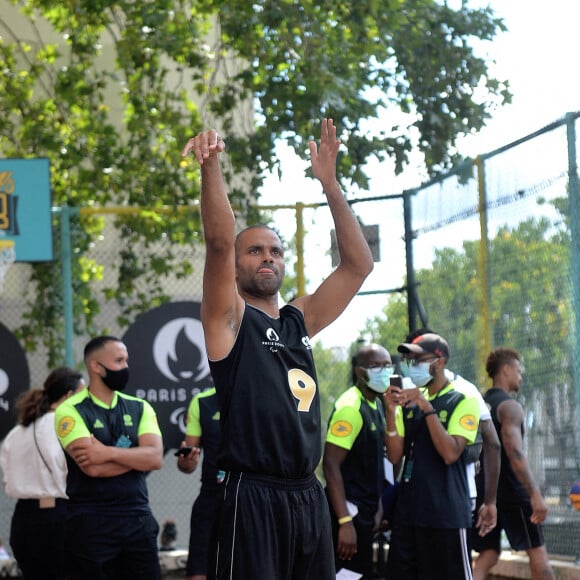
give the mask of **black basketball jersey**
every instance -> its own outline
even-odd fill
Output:
[[[484,398],[490,409],[491,416],[501,444],[501,465],[497,493],[497,502],[513,502],[517,503],[530,500],[530,496],[515,474],[505,451],[502,439],[502,425],[498,418],[497,413],[498,406],[505,400],[514,400],[500,388],[495,387],[490,389],[485,393]],[[522,423],[521,428],[522,441],[526,432]]]
[[[222,435],[218,461],[219,466],[230,471],[254,473],[286,478],[301,478],[313,473],[321,458],[321,435],[320,402],[312,349],[306,329],[302,312],[289,304],[280,310],[279,318],[274,318],[247,303],[233,348],[225,359],[209,362],[219,400]]]

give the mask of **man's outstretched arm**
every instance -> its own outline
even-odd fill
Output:
[[[221,168],[219,156],[225,149],[225,143],[214,129],[200,133],[188,141],[182,152],[183,157],[193,153],[201,167],[201,211],[206,247],[206,255],[203,280],[203,294],[201,306],[201,315],[204,331],[208,356],[213,359],[220,359],[230,351],[241,312],[241,299],[237,292],[235,277],[235,217],[228,199]]]
[[[313,174],[321,183],[328,202],[335,226],[340,263],[313,294],[296,300],[294,304],[303,310],[307,329],[311,337],[327,326],[337,318],[356,294],[373,268],[373,259],[368,245],[361,230],[360,226],[344,196],[336,176],[336,160],[340,144],[336,137],[336,128],[331,119],[322,119],[320,146],[313,141],[309,142]]]

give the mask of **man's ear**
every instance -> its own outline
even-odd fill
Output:
[[[88,366],[89,370],[93,372],[93,373],[100,374],[99,371],[100,367],[98,363],[95,359],[90,359],[88,362]]]

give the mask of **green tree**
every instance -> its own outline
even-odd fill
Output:
[[[347,356],[346,360],[343,352],[337,352],[333,349],[324,348],[320,343],[316,343],[313,348],[313,354],[315,359],[321,400],[321,414],[324,425],[329,417],[335,402],[342,392],[343,392],[352,384],[351,379],[351,363]]]
[[[315,359],[320,397],[322,425],[322,443],[323,447],[326,437],[326,428],[328,420],[334,404],[337,399],[351,384],[351,367],[350,360],[344,358],[345,353],[325,348],[319,343],[315,343],[313,347],[313,355]],[[321,462],[316,472],[320,480],[324,482],[324,476]]]
[[[528,448],[540,448],[540,455],[557,459],[557,470],[545,474],[541,464],[537,464],[541,481],[550,479],[551,484],[561,485],[562,494],[567,497],[570,459],[577,454],[574,439],[577,424],[572,357],[575,352],[574,312],[572,306],[570,236],[565,213],[563,221],[552,223],[544,217],[527,219],[515,227],[501,226],[489,244],[489,269],[491,281],[491,312],[494,347],[504,346],[516,349],[522,356],[525,369],[523,390],[528,410],[535,419],[533,425],[528,425]],[[451,352],[450,368],[483,388],[489,385],[489,381],[477,359],[480,322],[479,295],[483,281],[478,273],[477,242],[465,242],[462,251],[445,248],[437,251],[431,268],[418,271],[419,293],[428,317],[428,325],[449,340]],[[381,315],[368,322],[369,331],[387,341],[393,328],[407,328],[406,300],[402,297],[392,297]],[[567,204],[558,199],[555,206],[567,211]]]
[[[398,355],[397,346],[401,343],[408,332],[407,305],[406,295],[400,294],[393,294],[388,297],[386,305],[381,314],[366,321],[365,330],[372,338],[373,342],[383,345],[388,350],[391,355]]]
[[[531,218],[512,228],[503,225],[489,243],[489,265],[491,288],[491,310],[494,346],[510,346],[523,354],[531,388],[552,388],[554,384],[570,382],[569,353],[569,336],[572,331],[570,300],[571,294],[569,271],[570,257],[570,242],[568,232],[554,227],[546,218]],[[477,359],[480,315],[480,292],[483,281],[478,271],[478,242],[464,242],[462,251],[447,248],[437,249],[431,269],[418,270],[415,277],[419,283],[419,295],[428,316],[428,325],[449,340],[452,355],[452,369],[483,386],[486,381]],[[400,343],[408,328],[406,301],[404,297],[391,297],[381,315],[367,322],[367,328],[379,341],[392,346],[394,328],[400,333],[394,339]]]
[[[504,26],[489,8],[471,10],[465,2],[457,11],[435,0],[389,0],[348,3],[333,1],[229,2],[158,0],[154,2],[110,1],[0,0],[0,155],[7,157],[49,157],[54,204],[77,207],[113,205],[149,208],[117,218],[122,247],[118,283],[105,291],[105,299],[114,299],[122,306],[123,322],[169,298],[162,287],[168,273],[184,278],[192,273],[192,264],[176,255],[176,245],[200,243],[200,221],[196,210],[198,171],[194,164],[180,161],[180,150],[186,139],[210,122],[219,125],[226,134],[230,161],[226,173],[241,216],[256,221],[255,200],[265,171],[279,166],[274,151],[275,139],[284,138],[303,156],[306,139],[315,134],[318,118],[331,115],[340,127],[349,153],[339,160],[342,179],[367,187],[364,165],[369,157],[392,158],[400,172],[414,146],[424,154],[426,167],[433,174],[457,160],[454,147],[457,136],[482,128],[493,106],[509,100],[507,85],[489,76],[486,61],[474,53],[472,40],[491,40]],[[60,275],[57,264],[43,263],[32,266],[32,287],[36,288],[19,334],[29,349],[40,339],[49,349],[51,366],[62,359],[62,302],[56,282]],[[87,259],[86,250],[104,226],[102,219],[87,216],[73,220],[75,331],[91,333],[101,298],[92,292],[90,283],[103,277],[102,266]],[[407,121],[369,135],[364,123],[386,110],[408,113]],[[22,21],[8,20],[11,5],[20,9]],[[487,92],[487,98],[475,99],[475,88]],[[242,112],[254,108],[255,120]]]

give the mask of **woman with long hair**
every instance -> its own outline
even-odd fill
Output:
[[[59,404],[85,385],[81,372],[65,367],[59,367],[51,372],[46,379],[43,388],[30,390],[20,395],[15,404],[18,414],[18,424],[8,433],[0,450],[0,461],[6,493],[17,500],[11,523],[10,544],[15,558],[24,578],[28,580],[63,580],[65,576],[64,548],[66,487],[67,470],[65,456],[56,435],[54,423],[54,411]]]

